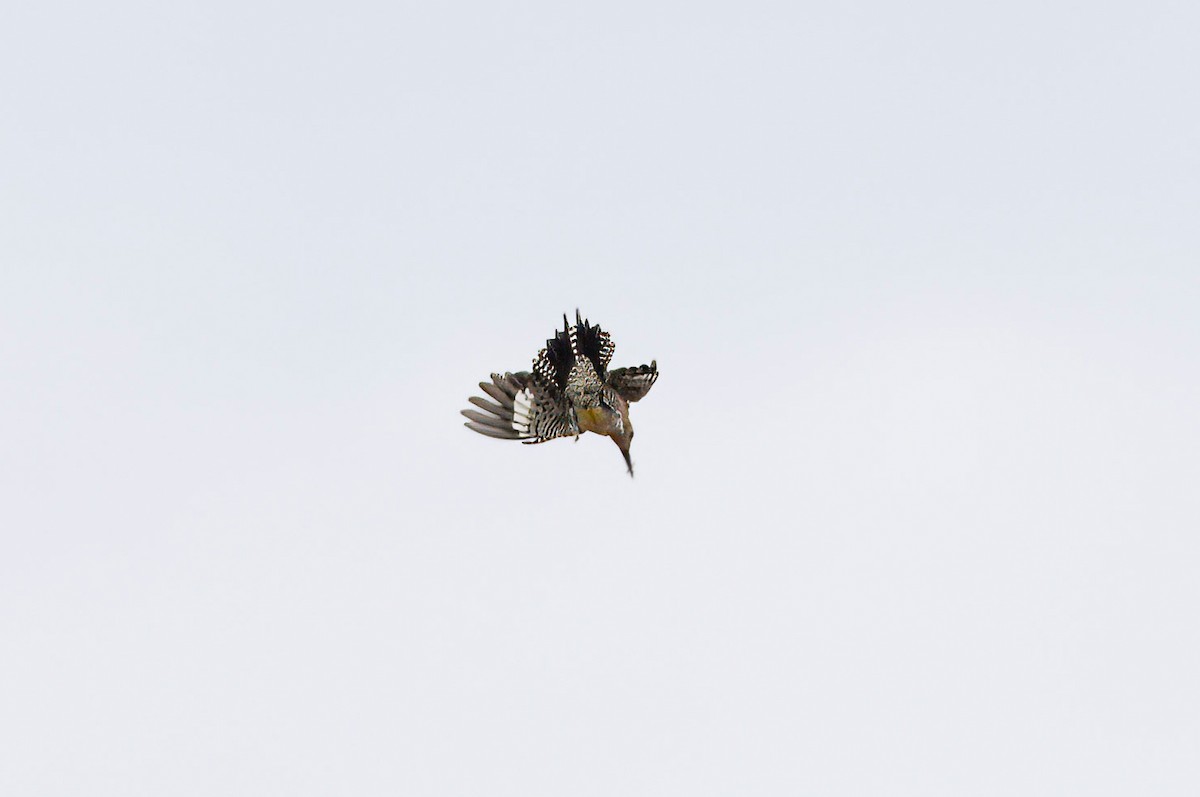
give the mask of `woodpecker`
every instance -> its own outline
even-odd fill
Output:
[[[461,413],[469,419],[464,426],[483,435],[535,444],[566,436],[578,438],[581,433],[589,432],[610,437],[620,449],[631,477],[633,473],[630,446],[634,433],[629,417],[629,404],[644,398],[659,376],[655,360],[648,365],[607,370],[615,347],[609,334],[581,317],[577,308],[575,325],[571,325],[564,313],[563,330],[556,333],[534,359],[531,371],[491,373],[491,382],[480,382],[479,387],[492,401],[476,396],[469,397],[470,403],[482,410],[464,409]]]

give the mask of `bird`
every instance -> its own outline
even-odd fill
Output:
[[[610,437],[620,449],[631,477],[634,471],[629,449],[635,432],[629,418],[629,405],[640,400],[647,394],[658,378],[656,359],[648,365],[608,369],[615,347],[608,333],[581,317],[577,307],[574,326],[563,314],[563,329],[550,338],[534,359],[531,371],[492,373],[490,382],[480,382],[479,387],[490,400],[477,396],[468,399],[477,409],[465,409],[460,412],[467,418],[466,427],[485,436],[534,444],[569,436],[578,440],[582,433],[589,432]]]

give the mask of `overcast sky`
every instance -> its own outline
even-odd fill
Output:
[[[440,797],[667,795],[1194,795],[1200,792],[1200,222],[1200,14],[1191,3],[493,3],[71,2],[10,2],[0,18],[0,792],[7,795],[392,795]],[[490,371],[525,369],[565,313],[578,308],[613,334],[616,366],[658,360],[661,380],[633,411],[635,480],[612,443],[594,436],[524,447],[468,433],[458,412]]]

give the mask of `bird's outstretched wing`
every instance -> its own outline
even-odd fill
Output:
[[[576,436],[580,433],[573,409],[563,394],[554,384],[548,383],[538,374],[520,373],[491,374],[492,383],[481,382],[480,387],[493,401],[471,396],[468,401],[486,412],[467,409],[461,412],[470,420],[464,425],[481,434],[502,439],[521,440],[526,443],[538,443],[564,436]]]
[[[633,367],[615,369],[608,374],[607,384],[614,389],[628,402],[632,403],[637,401],[645,396],[658,378],[656,360],[649,365],[644,365]]]

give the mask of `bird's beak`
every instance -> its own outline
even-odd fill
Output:
[[[621,447],[621,452],[626,462],[629,474],[632,478],[634,474],[629,448],[627,447]]]

